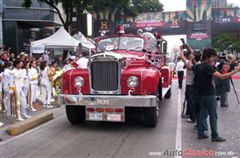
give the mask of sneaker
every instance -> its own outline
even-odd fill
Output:
[[[32,112],[38,111],[34,108],[30,108],[30,111],[34,111]]]
[[[31,116],[26,114],[22,116],[26,117],[24,118],[31,118]]]
[[[182,114],[184,115],[181,115],[182,118],[190,118],[190,115]]]
[[[46,104],[43,104],[42,107],[45,108],[46,108]]]
[[[203,135],[198,135],[198,139],[204,139],[209,138],[209,136],[205,134]]]
[[[189,117],[186,121],[189,123],[195,123],[195,121],[192,121]]]
[[[211,141],[214,142],[223,142],[227,140],[219,136],[218,137],[212,138]]]
[[[0,127],[4,125],[4,123],[0,122]]]
[[[53,106],[49,104],[47,104],[47,108],[53,108]]]
[[[16,119],[19,121],[24,121],[24,119],[20,117]]]

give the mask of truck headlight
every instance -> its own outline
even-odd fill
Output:
[[[138,84],[138,78],[135,76],[130,76],[127,81],[128,86],[131,88],[135,88]]]
[[[83,77],[79,76],[78,76],[74,79],[75,83],[75,86],[76,84],[77,88],[81,88],[84,84],[84,80]]]

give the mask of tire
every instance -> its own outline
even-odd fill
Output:
[[[158,122],[157,107],[149,107],[145,109],[145,126],[152,127],[156,127],[156,126]]]
[[[145,115],[145,126],[152,127],[156,127],[157,123],[158,123],[159,109],[160,100],[159,97],[159,93],[161,93],[161,91],[159,91],[159,88],[156,93],[157,98],[157,102],[155,107],[149,107],[145,108],[145,109],[144,113],[145,111],[144,117]]]
[[[74,106],[66,105],[66,114],[68,119],[71,124],[79,124],[84,122],[85,120],[85,107]]]
[[[172,98],[171,97],[171,86],[165,96],[166,99]]]

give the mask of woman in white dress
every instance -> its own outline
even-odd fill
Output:
[[[28,74],[29,72],[29,80],[30,82],[29,91],[30,89],[29,94],[29,99],[30,109],[31,111],[35,111],[37,110],[33,107],[33,103],[36,102],[38,95],[38,79],[39,81],[38,76],[39,78],[38,72],[36,66],[36,61],[31,61],[29,65],[29,69],[30,67]]]
[[[40,85],[41,87],[42,99],[43,103],[43,107],[51,108],[54,107],[50,105],[51,99],[51,83],[50,78],[49,78],[51,74],[50,69],[46,61],[42,61],[40,65],[41,77]]]

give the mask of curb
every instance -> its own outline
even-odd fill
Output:
[[[17,135],[22,133],[30,129],[46,122],[53,119],[53,112],[46,112],[41,114],[40,114],[33,117],[29,119],[25,120],[22,122],[18,122],[11,125],[7,128],[7,132],[11,135]]]

